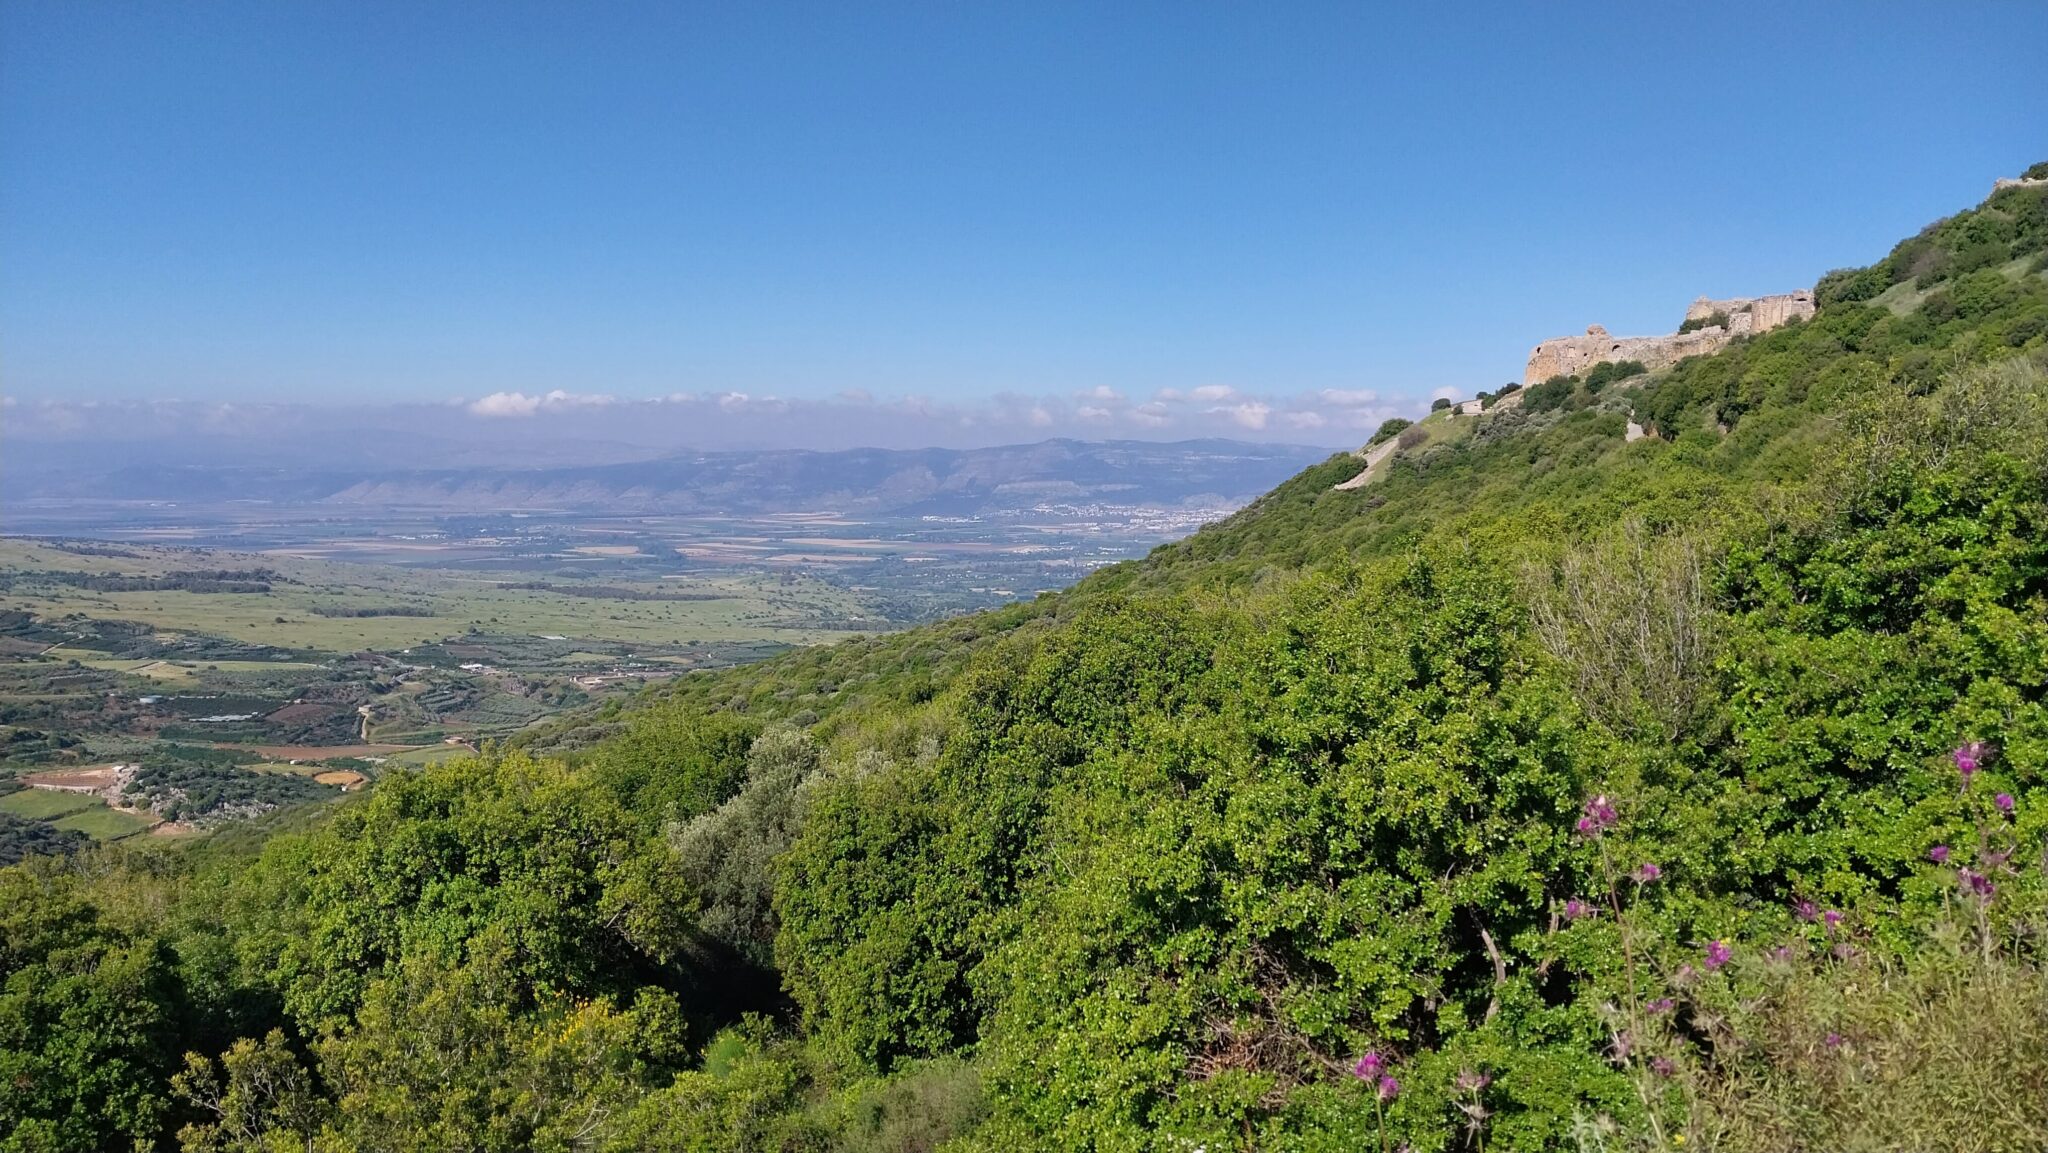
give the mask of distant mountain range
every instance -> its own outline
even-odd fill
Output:
[[[427,467],[250,464],[117,460],[72,446],[16,445],[0,468],[0,515],[113,502],[153,502],[200,506],[230,502],[330,508],[353,515],[377,509],[451,513],[522,511],[606,514],[752,514],[820,510],[900,514],[977,514],[1049,503],[1143,505],[1241,503],[1331,455],[1327,448],[1208,439],[1166,443],[1056,439],[1031,444],[963,449],[807,451],[779,450],[686,453],[629,462],[532,467]]]

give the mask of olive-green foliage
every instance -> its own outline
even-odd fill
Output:
[[[1367,443],[1372,444],[1381,443],[1399,434],[1411,426],[1414,422],[1404,418],[1394,417],[1383,421]]]
[[[13,1153],[111,1148],[156,1137],[168,1110],[166,1082],[174,1067],[178,994],[174,963],[161,941],[122,930],[80,893],[68,875],[32,865],[0,870],[0,1035],[0,1149]]]
[[[754,742],[746,757],[746,784],[721,806],[685,822],[671,823],[666,835],[677,856],[681,871],[704,902],[697,922],[702,931],[721,940],[752,961],[764,965],[771,962],[775,925],[770,906],[773,892],[773,862],[785,852],[796,835],[801,817],[800,792],[819,766],[819,750],[808,734],[788,726],[769,730]]]
[[[1933,224],[1919,234],[1898,244],[1883,261],[1862,269],[1840,269],[1826,274],[1816,287],[1816,298],[1823,309],[1832,305],[1871,300],[1891,286],[1910,281],[1921,290],[1953,277],[2048,250],[2048,187],[2013,187],[1995,192],[1982,205]]]
[[[246,958],[279,989],[287,1012],[307,1030],[332,1031],[357,1011],[371,982],[397,962],[419,955],[460,963],[480,940],[509,951],[514,990],[531,1002],[556,994],[628,993],[643,983],[670,984],[694,903],[670,850],[639,827],[605,790],[555,764],[515,756],[446,762],[412,773],[388,774],[369,795],[311,835],[274,840],[239,882],[252,927],[239,944]]]
[[[652,708],[635,713],[618,735],[605,742],[591,758],[591,776],[617,795],[625,808],[657,829],[664,823],[689,820],[718,807],[738,792],[746,777],[746,751],[760,731],[759,724],[731,713],[704,713],[673,708]]]
[[[1844,961],[1825,954],[1791,963],[1754,960],[1742,995],[1713,999],[1719,1036],[1744,1038],[1744,1045],[1717,1047],[1715,1062],[1684,1062],[1677,1080],[1696,1102],[1686,1120],[1693,1146],[1748,1153],[1796,1149],[2033,1149],[2048,1139],[2048,973],[2038,956],[2017,956],[2003,949],[1986,952],[1962,915],[1938,921],[1929,936],[1901,956],[1854,954]]]

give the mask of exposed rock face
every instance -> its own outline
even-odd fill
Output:
[[[1686,320],[1704,320],[1725,313],[1727,325],[1713,325],[1667,336],[1613,337],[1601,325],[1591,325],[1584,336],[1559,337],[1543,342],[1532,351],[1525,370],[1524,386],[1534,385],[1559,375],[1579,375],[1602,362],[1636,360],[1653,370],[1668,366],[1686,357],[1714,353],[1738,337],[1764,333],[1797,318],[1810,318],[1816,310],[1811,290],[1763,297],[1717,300],[1701,297],[1688,306]]]
[[[2021,188],[2048,185],[2048,178],[2037,178],[2019,177],[2017,178],[1999,178],[1994,181],[1994,193],[2009,188]]]

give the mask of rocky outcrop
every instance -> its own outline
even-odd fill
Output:
[[[1763,297],[1717,300],[1700,297],[1688,307],[1685,319],[1692,323],[1725,316],[1725,321],[1663,336],[1613,337],[1602,325],[1591,325],[1583,336],[1558,337],[1541,343],[1533,349],[1525,369],[1524,386],[1534,385],[1559,375],[1580,375],[1599,363],[1634,360],[1653,370],[1669,366],[1686,357],[1716,352],[1738,337],[1759,334],[1814,314],[1815,302],[1811,290]]]

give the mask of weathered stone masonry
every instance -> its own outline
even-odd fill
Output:
[[[1816,310],[1812,291],[1802,291],[1763,297],[1716,300],[1700,297],[1687,308],[1686,320],[1707,320],[1719,312],[1727,317],[1726,325],[1712,325],[1665,336],[1613,337],[1600,325],[1589,326],[1585,335],[1554,338],[1537,345],[1528,359],[1523,382],[1527,387],[1560,375],[1579,375],[1602,362],[1636,360],[1653,370],[1671,365],[1686,357],[1714,353],[1738,337],[1763,333],[1796,319],[1810,318]]]

